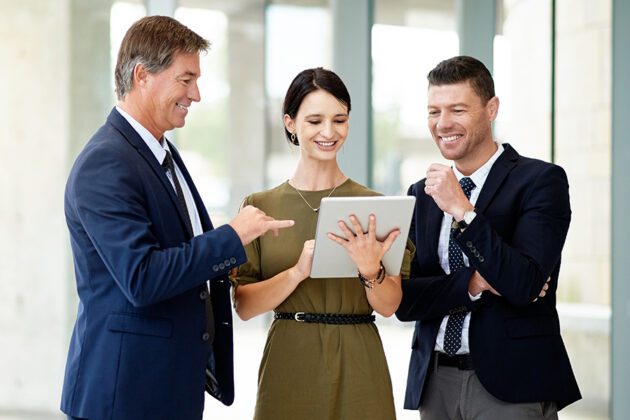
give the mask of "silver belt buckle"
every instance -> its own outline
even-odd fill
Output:
[[[303,319],[304,313],[305,312],[296,312],[294,315],[294,317],[295,321],[300,322],[305,322],[304,317]]]

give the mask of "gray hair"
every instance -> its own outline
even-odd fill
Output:
[[[117,60],[115,71],[115,81],[117,97],[121,101],[133,87],[133,73],[137,64],[142,65],[149,73],[159,73],[170,66],[176,53],[199,53],[207,51],[210,46],[209,42],[173,18],[162,16],[149,16],[139,20],[130,27],[122,41]]]

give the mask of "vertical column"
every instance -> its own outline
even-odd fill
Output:
[[[630,400],[627,393],[630,388],[630,362],[628,358],[630,351],[630,283],[627,278],[630,268],[628,253],[630,249],[630,237],[627,229],[630,212],[630,197],[627,181],[630,177],[630,143],[627,136],[630,131],[630,120],[627,116],[630,105],[630,80],[627,75],[630,74],[630,53],[627,42],[630,37],[630,27],[627,23],[630,18],[630,3],[625,0],[613,0],[612,51],[612,199],[611,231],[612,281],[611,370],[611,418],[615,420],[630,418]]]
[[[247,6],[244,6],[229,14],[228,27],[228,71],[230,88],[227,139],[228,151],[226,159],[236,164],[230,164],[230,202],[227,209],[229,219],[236,213],[244,197],[252,192],[262,190],[265,186],[265,119],[264,100],[265,96],[264,79],[264,5],[253,2]]]
[[[472,56],[482,61],[491,72],[493,69],[493,45],[496,28],[496,0],[457,0],[456,7],[460,48],[460,54]]]
[[[339,155],[340,164],[344,173],[359,183],[371,185],[372,181],[371,169],[372,163],[372,94],[371,30],[373,25],[374,7],[374,0],[332,0],[331,4],[333,19],[333,61],[334,65],[333,70],[343,79],[351,95],[352,105],[350,124],[351,129],[347,141]]]

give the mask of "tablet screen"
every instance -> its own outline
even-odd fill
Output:
[[[339,220],[344,220],[351,230],[353,229],[348,217],[353,214],[357,217],[363,228],[367,231],[369,214],[374,214],[376,218],[376,235],[379,240],[383,240],[394,229],[399,228],[401,233],[396,239],[389,250],[383,257],[383,264],[388,275],[399,275],[408,236],[411,219],[416,198],[412,196],[366,196],[362,197],[338,197],[322,198],[320,207],[316,231],[314,255],[310,278],[334,278],[357,277],[357,267],[342,246],[326,237],[329,232],[344,237],[338,225]]]

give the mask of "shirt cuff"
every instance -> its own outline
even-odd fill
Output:
[[[483,292],[478,293],[477,295],[473,295],[468,292],[469,297],[471,301],[476,301],[480,299]]]

